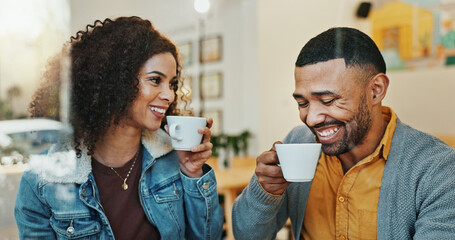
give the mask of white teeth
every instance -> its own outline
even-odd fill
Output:
[[[329,131],[321,132],[318,131],[318,134],[323,137],[326,137],[331,136],[336,133],[339,129],[340,128],[336,128]]]
[[[167,111],[164,109],[159,108],[155,107],[153,107],[149,106],[149,109],[156,112],[163,114]]]

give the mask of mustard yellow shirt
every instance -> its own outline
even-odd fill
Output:
[[[302,231],[302,236],[306,239],[338,239],[342,240],[349,239],[377,239],[377,209],[382,178],[386,160],[390,150],[393,135],[396,127],[397,117],[391,108],[383,107],[382,111],[383,117],[388,123],[385,133],[380,143],[373,153],[360,161],[344,174],[341,163],[336,156],[329,156],[322,154],[318,164],[309,194]]]

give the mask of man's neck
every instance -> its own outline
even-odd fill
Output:
[[[359,144],[352,149],[348,152],[337,156],[339,159],[342,165],[344,173],[345,173],[360,161],[374,152],[377,147],[380,143],[384,135],[387,128],[388,123],[383,117],[381,112],[372,122],[371,127],[368,132]]]

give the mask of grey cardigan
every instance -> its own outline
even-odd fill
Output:
[[[377,216],[377,235],[379,239],[455,239],[455,150],[438,139],[408,126],[397,120],[397,126],[393,137],[391,149],[385,167],[381,185]],[[232,214],[235,239],[273,239],[289,217],[292,223],[292,233],[299,239],[303,222],[307,199],[312,182],[300,183],[292,183],[281,196],[272,196],[263,191],[254,174],[249,185],[235,201]],[[300,126],[293,129],[283,141],[288,143],[307,142],[314,142],[314,137],[307,127]]]

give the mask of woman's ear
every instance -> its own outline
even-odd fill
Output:
[[[381,102],[385,97],[389,84],[389,80],[386,74],[382,73],[379,73],[372,78],[370,84],[370,88],[372,100],[373,105],[378,104],[382,103]]]

